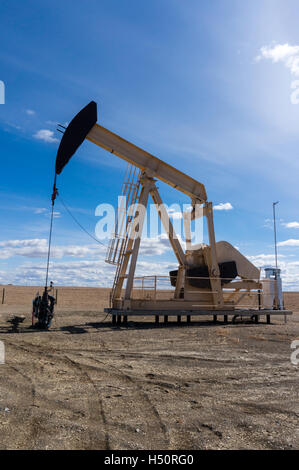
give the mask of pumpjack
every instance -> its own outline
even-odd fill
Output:
[[[213,217],[213,204],[208,199],[204,185],[181,171],[126,140],[97,123],[97,104],[93,101],[80,111],[63,131],[63,135],[57,154],[55,174],[54,194],[56,190],[56,178],[85,139],[104,149],[128,163],[127,175],[122,192],[125,202],[108,248],[106,262],[117,266],[110,298],[110,306],[105,310],[112,315],[112,320],[120,322],[122,317],[127,320],[128,315],[156,315],[156,322],[162,314],[167,322],[169,314],[177,316],[179,322],[182,316],[213,315],[215,321],[219,315],[230,316],[250,316],[258,320],[261,315],[266,315],[269,323],[271,315],[279,314],[288,315],[292,314],[278,305],[278,297],[275,279],[260,279],[260,270],[227,241],[216,242]],[[145,211],[141,211],[140,207],[146,208],[150,195],[153,201],[165,230],[178,263],[178,268],[170,272],[167,280],[168,286],[160,291],[157,285],[163,276],[134,277],[138,258],[145,215]],[[158,179],[189,197],[192,211],[183,214],[186,244],[185,250],[175,231],[156,184]],[[191,241],[191,223],[199,217],[206,217],[209,240],[207,244],[193,245]],[[273,289],[265,288],[270,281]],[[153,283],[150,288],[145,284],[149,282]],[[128,211],[128,207],[136,209]],[[272,292],[270,300],[268,292]]]

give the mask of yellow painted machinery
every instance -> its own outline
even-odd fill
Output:
[[[213,204],[208,200],[205,186],[191,177],[110,131],[97,123],[97,104],[91,101],[73,120],[65,131],[59,148],[56,165],[56,173],[60,174],[64,166],[85,139],[128,162],[128,171],[122,194],[125,206],[121,209],[116,231],[110,242],[106,262],[116,265],[116,272],[111,294],[110,307],[105,310],[112,315],[113,322],[121,322],[122,317],[126,322],[129,315],[155,315],[157,322],[161,314],[167,322],[169,316],[176,316],[180,322],[182,316],[186,316],[189,322],[191,316],[212,315],[215,320],[221,314],[227,320],[229,316],[252,316],[257,322],[261,315],[266,315],[269,323],[271,315],[279,314],[288,315],[292,312],[277,309],[277,303],[269,307],[269,299],[265,299],[259,270],[244,256],[228,242],[221,241],[216,243],[213,218]],[[147,204],[150,196],[156,208],[178,263],[178,268],[166,276],[135,276]],[[167,210],[163,203],[156,184],[157,180],[162,181],[190,198],[191,211],[183,214],[186,245],[185,248],[176,234]],[[191,222],[200,217],[206,217],[208,236],[208,243],[193,246],[191,242]]]

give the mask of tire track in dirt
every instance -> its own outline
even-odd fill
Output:
[[[164,360],[165,361],[171,362],[172,365],[175,361],[179,363],[181,360],[185,364],[187,360],[194,365],[194,363],[207,364],[207,366],[212,367],[222,366],[225,365],[231,368],[235,367],[236,369],[238,366],[236,359],[227,359],[211,358],[199,356],[195,356],[178,354],[156,354],[152,352],[147,352],[143,353],[139,352],[127,351],[123,349],[119,350],[101,350],[94,348],[90,348],[86,349],[80,349],[80,352],[91,353],[97,353],[101,352],[102,355],[109,358],[113,357],[117,359],[123,356],[123,358],[128,359],[143,359],[147,360],[151,362]],[[60,349],[61,352],[65,352],[74,354],[79,353],[79,349]]]
[[[168,446],[169,442],[169,433],[166,426],[163,422],[159,412],[151,400],[148,395],[142,388],[136,379],[129,375],[125,373],[120,369],[113,365],[109,364],[109,368],[114,369],[116,376],[120,377],[135,388],[140,397],[141,404],[141,408],[144,412],[144,400],[149,406],[154,416],[156,417],[158,426],[161,430],[164,435],[164,439]],[[98,363],[105,364],[102,360],[96,359],[92,357],[88,357],[88,359]],[[135,404],[136,407],[136,401]]]
[[[77,354],[72,350],[69,354],[65,354],[65,349],[55,349],[50,347],[37,345],[23,341],[17,345],[10,343],[14,348],[21,349],[27,352],[45,356],[64,363],[63,359],[66,359],[76,372],[80,371],[80,373],[92,386],[97,393],[98,401],[95,407],[94,398],[88,399],[90,419],[90,424],[92,425],[96,416],[94,409],[98,408],[103,422],[99,422],[99,425],[103,425],[106,429],[105,436],[105,447],[110,450],[110,439],[107,430],[108,423],[105,416],[103,400],[100,396],[97,386],[91,376],[90,372],[95,371],[97,374],[99,370],[106,375],[112,375],[118,380],[123,381],[132,388],[135,399],[134,404],[134,408],[139,408],[141,415],[147,414],[156,418],[156,424],[155,428],[159,429],[162,435],[160,439],[165,442],[164,448],[169,445],[170,440],[168,431],[157,409],[150,399],[148,395],[142,388],[135,379],[115,366],[89,356],[82,356],[81,350],[77,350]],[[98,364],[102,364],[104,367],[100,368],[97,366],[87,365],[77,360],[79,354],[81,359],[85,358]],[[91,432],[90,437],[90,445],[93,447],[95,443]],[[71,358],[72,355],[76,357],[76,361]],[[63,356],[58,354],[63,351]],[[108,365],[109,370],[106,369]]]
[[[148,395],[143,389],[136,379],[122,371],[122,370],[114,365],[112,365],[88,355],[82,355],[82,351],[88,354],[89,350],[59,349],[59,352],[63,352],[65,358],[75,367],[77,367],[90,383],[98,394],[99,407],[103,422],[107,428],[108,424],[105,416],[103,400],[100,396],[97,386],[91,376],[92,371],[98,372],[99,370],[107,376],[112,375],[118,380],[123,381],[133,389],[133,393],[135,398],[134,405],[135,408],[139,408],[141,415],[147,414],[155,418],[156,422],[155,428],[160,430],[162,435],[160,439],[164,442],[163,448],[167,448],[170,442],[169,432],[163,421],[159,412],[154,404]],[[40,348],[40,346],[25,342],[23,343],[39,350],[47,351],[47,355],[55,358],[62,358],[56,354],[58,354],[56,349],[44,347]],[[82,359],[86,358],[88,361],[92,361],[97,364],[102,364],[103,368],[99,368],[98,365],[94,368],[90,365],[86,365],[78,360],[78,356]],[[109,354],[114,351],[107,348],[106,344],[101,339],[101,345],[103,350],[95,349],[98,354],[99,352]],[[109,435],[106,430],[106,445],[109,449]],[[94,404],[90,405],[91,415],[94,416]],[[121,351],[121,354],[125,356],[125,351]],[[71,356],[75,356],[76,360],[72,360]]]
[[[19,417],[16,417],[14,413],[14,409],[18,409],[22,410],[25,415],[25,423],[30,421],[30,432],[25,433],[22,436],[22,445],[26,447],[30,448],[33,440],[35,436],[35,430],[34,421],[32,413],[32,409],[35,405],[36,391],[34,383],[32,379],[23,372],[17,367],[6,363],[6,367],[13,371],[17,374],[22,378],[22,383],[27,385],[23,386],[17,382],[19,380],[14,380],[10,381],[6,380],[5,385],[12,388],[14,393],[17,397],[17,401],[16,405],[12,407],[12,412],[10,418],[11,418],[10,423],[11,427],[14,422],[16,426],[20,427],[20,422]],[[28,390],[30,393],[28,396]]]
[[[149,413],[155,416],[157,424],[160,429],[163,436],[162,440],[163,439],[168,448],[170,440],[169,432],[162,419],[161,416],[156,407],[148,395],[143,389],[141,385],[139,384],[137,379],[134,379],[131,375],[127,374],[122,370],[116,366],[110,363],[108,364],[109,370],[103,369],[101,370],[111,374],[111,369],[115,370],[114,374],[121,379],[134,388],[138,397],[139,394],[140,407],[143,413],[145,412],[144,406],[145,402],[148,406],[150,411]],[[107,367],[107,363],[99,359],[89,356],[84,356],[89,360]],[[106,344],[101,340],[100,341],[105,353],[110,354],[111,350],[107,348]],[[122,354],[126,353],[122,350]],[[74,351],[71,353],[75,355]],[[166,448],[165,446],[162,448]],[[136,407],[136,400],[135,405]],[[79,357],[82,358],[82,356]]]
[[[30,416],[30,426],[31,428],[29,433],[24,433],[25,439],[25,448],[35,449],[38,442],[39,437],[40,433],[43,428],[43,426],[39,419],[33,414],[32,407],[40,408],[40,405],[37,405],[37,400],[36,385],[34,380],[28,375],[25,372],[14,366],[8,366],[20,374],[28,384],[31,391],[31,400],[28,400],[29,404],[28,408]],[[21,400],[21,404],[20,409],[26,408],[26,405],[24,405],[24,400],[25,394],[22,394]],[[34,370],[32,375],[34,376]]]
[[[71,368],[78,374],[97,391],[96,386],[86,371],[84,371],[80,365],[65,355],[61,356],[57,354],[57,350],[50,348],[46,348],[26,342],[22,342],[17,345],[7,341],[5,342],[16,349],[22,350],[29,354],[34,354],[41,357],[41,353],[45,357],[52,359],[61,363],[65,366],[64,358],[68,362]],[[94,394],[86,394],[89,412],[89,441],[86,447],[88,449],[98,449],[97,441],[96,443],[91,429],[94,425],[95,421],[100,428],[104,428],[105,440],[105,450],[110,450],[109,441],[109,436],[107,430],[106,431],[107,423],[104,413],[103,404],[98,400],[98,396],[95,404],[94,399]],[[39,395],[45,398],[49,404],[52,404],[54,409],[60,408],[65,409],[65,408],[74,413],[76,412],[70,407],[62,403],[62,404],[55,400],[48,399],[43,393]],[[23,373],[22,376],[32,383],[31,379]],[[36,393],[34,388],[34,397],[36,397]],[[101,413],[96,413],[97,408]],[[98,419],[100,415],[101,419]],[[101,450],[104,447],[100,447]]]
[[[35,385],[33,381],[30,377],[15,366],[9,365],[8,363],[8,367],[12,369],[22,376],[29,385],[29,389],[31,390],[31,398],[30,403],[31,401],[31,406],[35,406],[36,392],[36,390]]]
[[[73,367],[77,370],[79,369],[81,373],[87,380],[92,386],[96,392],[98,399],[97,407],[94,407],[94,398],[88,396],[88,400],[90,413],[90,417],[91,421],[98,422],[98,424],[101,424],[98,419],[99,414],[104,425],[105,431],[105,450],[110,450],[110,439],[109,434],[107,430],[107,421],[104,410],[103,401],[100,397],[98,393],[96,385],[88,373],[84,370],[82,366],[79,362],[75,361],[66,355],[63,356],[71,363]],[[94,436],[91,430],[89,430],[90,440],[90,444],[89,449],[93,449],[96,445]],[[96,413],[98,409],[100,413]]]

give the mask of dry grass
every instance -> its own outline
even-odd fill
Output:
[[[89,310],[97,310],[102,311],[109,303],[109,299],[110,289],[106,288],[72,287],[59,286],[54,288],[52,295],[57,296],[59,309],[71,309],[80,310],[84,309]],[[24,286],[0,285],[0,307],[1,305],[3,289],[5,289],[5,300],[4,305],[9,306],[27,306],[31,308],[33,298],[34,298],[37,292],[42,293],[44,288],[41,286]],[[299,310],[299,292],[285,292],[284,297],[285,305],[286,309],[297,311]],[[169,293],[166,294],[169,298]]]

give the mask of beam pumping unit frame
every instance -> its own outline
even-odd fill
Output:
[[[266,316],[268,324],[272,315],[291,315],[292,312],[277,307],[276,290],[271,288],[276,279],[260,279],[260,270],[256,267],[232,245],[225,241],[216,242],[213,217],[213,205],[208,199],[204,185],[181,171],[126,140],[97,123],[97,104],[92,101],[76,115],[64,132],[57,155],[56,166],[56,175],[60,174],[67,163],[82,143],[87,140],[129,163],[121,195],[123,204],[119,209],[115,229],[108,248],[106,262],[116,266],[115,276],[110,298],[110,306],[105,310],[112,315],[112,323],[120,323],[122,319],[126,322],[129,315],[154,315],[157,323],[162,314],[166,323],[169,316],[176,316],[179,322],[185,316],[189,322],[192,316],[212,315],[215,322],[221,314],[226,322],[230,315],[234,320],[238,317],[250,317],[258,323],[260,316]],[[149,196],[152,198],[178,263],[178,268],[166,276],[151,276],[135,277],[141,239]],[[184,249],[175,231],[156,184],[158,179],[189,197],[191,205],[191,211],[183,213],[186,248]],[[206,217],[208,236],[208,244],[193,245],[191,239],[191,223],[199,217]],[[56,190],[56,176],[54,186]]]

